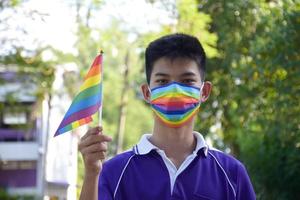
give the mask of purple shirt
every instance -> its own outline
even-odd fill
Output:
[[[246,170],[242,163],[231,156],[216,150],[203,148],[198,151],[196,157],[188,166],[176,179],[172,194],[171,192],[169,172],[161,156],[154,150],[152,150],[146,154],[141,154],[134,148],[133,150],[120,154],[109,160],[103,165],[103,169],[100,175],[99,182],[99,200],[110,200],[114,199],[119,200],[190,200],[255,200],[255,194]]]

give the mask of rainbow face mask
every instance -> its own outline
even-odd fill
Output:
[[[201,94],[203,85],[199,88],[175,82],[151,89],[151,94],[150,103],[153,110],[160,120],[168,126],[173,128],[180,127],[192,119],[192,118],[197,112],[200,106],[201,100]]]

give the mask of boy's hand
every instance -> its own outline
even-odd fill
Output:
[[[85,168],[85,172],[86,176],[98,176],[100,173],[102,169],[102,165],[104,158],[105,160],[107,149],[107,142],[109,142],[113,139],[108,136],[102,134],[102,127],[95,127],[91,129],[87,131],[87,132],[80,140],[78,148],[81,153],[83,157]]]

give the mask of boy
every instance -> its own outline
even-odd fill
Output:
[[[245,168],[239,161],[228,155],[208,147],[202,135],[193,130],[195,117],[199,109],[201,103],[208,99],[212,86],[210,82],[204,81],[205,69],[205,53],[198,39],[192,36],[184,34],[172,34],[160,38],[150,43],[146,50],[145,60],[147,83],[141,86],[145,101],[149,103],[154,113],[154,122],[153,133],[143,135],[137,145],[131,150],[118,155],[103,164],[108,142],[112,141],[109,137],[102,134],[102,127],[91,128],[82,138],[79,145],[79,149],[83,156],[85,165],[85,176],[81,194],[81,200],[94,200],[98,199],[105,200],[119,199],[132,200],[166,200],[170,199],[185,200],[215,199],[220,200],[255,200],[255,194]]]

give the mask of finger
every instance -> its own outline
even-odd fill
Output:
[[[92,135],[98,134],[103,130],[102,126],[95,126],[97,127],[90,128],[86,133],[81,139],[82,140],[83,140],[89,136]]]
[[[93,162],[101,160],[104,160],[106,157],[106,152],[102,152],[104,151],[100,152],[91,153],[86,156],[86,160],[89,162]]]
[[[92,145],[86,147],[81,150],[82,154],[93,153],[99,152],[102,151],[107,151],[107,146],[106,142],[101,142],[103,143],[96,143]]]
[[[90,146],[94,144],[105,142],[109,142],[113,139],[108,136],[102,134],[100,135],[91,135],[89,136],[85,139],[80,141],[78,147],[79,151],[82,151],[82,149],[87,148],[85,147]]]
[[[112,140],[112,138],[106,135],[102,134],[100,135],[92,135],[88,136],[85,140],[81,141],[80,146],[83,147],[89,146],[96,143],[107,142],[113,141]]]

